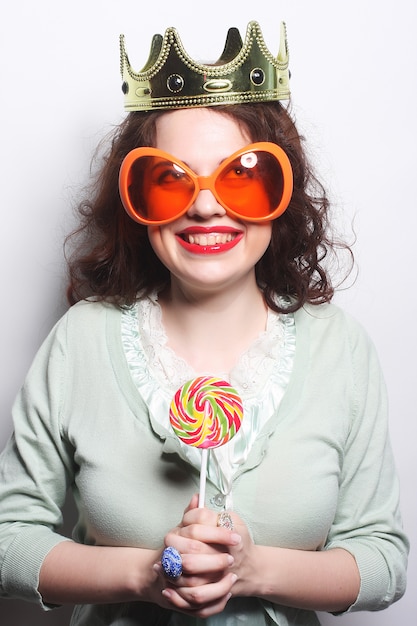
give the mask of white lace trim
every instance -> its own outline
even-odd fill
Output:
[[[186,381],[201,375],[221,376],[237,389],[242,398],[244,409],[244,418],[238,434],[228,444],[210,451],[207,476],[228,499],[227,506],[231,507],[231,491],[233,477],[247,458],[258,435],[276,412],[286,389],[292,369],[295,350],[295,328],[292,314],[279,315],[269,309],[268,313],[267,328],[240,358],[230,373],[220,372],[195,372],[187,362],[176,354],[167,344],[167,338],[162,322],[162,313],[156,294],[149,297],[141,299],[132,307],[122,312],[122,342],[131,374],[136,385],[148,407],[151,417],[166,430],[170,431],[169,416],[169,406],[174,394]],[[181,442],[180,453],[184,459],[199,469],[201,462],[201,451]]]

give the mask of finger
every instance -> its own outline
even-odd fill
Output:
[[[218,582],[224,575],[224,571],[220,572],[222,573],[205,572],[198,575],[190,575],[184,574],[178,581],[178,585],[174,582],[168,586],[191,587],[198,587],[212,583]]]
[[[174,589],[170,588],[177,596],[177,602],[185,608],[194,609],[210,605],[217,602],[231,593],[233,586],[237,579],[236,574],[228,574],[219,581],[195,587],[189,587],[185,586]]]
[[[189,536],[193,536],[194,530],[199,526],[206,526],[212,528],[222,528],[231,532],[235,531],[237,535],[245,531],[246,528],[237,515],[235,515],[235,522],[233,519],[231,514],[227,512],[223,512],[218,514],[208,509],[196,508],[198,509],[191,509],[185,513],[180,527],[188,529]],[[220,536],[227,539],[230,535],[222,533]]]
[[[184,514],[182,522],[183,525],[198,524],[208,525],[213,526],[217,526],[217,513],[205,507],[198,507],[193,508],[189,507]],[[198,499],[197,502],[198,505]]]
[[[198,586],[221,579],[234,563],[234,559],[229,553],[216,553],[209,555],[210,554],[191,555],[187,554],[181,556],[182,566],[181,575],[177,578],[169,578],[169,582],[175,586]],[[164,574],[163,569],[160,563],[155,563],[154,570],[159,574]]]
[[[220,575],[219,572],[203,572],[199,574],[188,574],[184,572],[178,579],[167,579],[167,578],[159,562],[153,565],[154,572],[156,572],[164,586],[168,584],[170,587],[183,586],[195,587],[205,585],[213,582],[217,582],[224,574],[223,570]]]
[[[223,612],[225,608],[227,603],[233,594],[230,593],[225,596],[217,600],[202,607],[194,608],[187,608],[187,604],[183,603],[184,606],[182,607],[175,605],[169,600],[164,604],[169,608],[174,609],[181,612],[194,618],[206,619],[211,616],[216,615]]]
[[[191,499],[190,502],[184,511],[184,515],[190,511],[194,509],[198,508],[198,498],[199,498],[198,494],[194,494]]]
[[[183,572],[188,575],[197,575],[207,573],[211,573],[224,572],[234,564],[234,558],[228,553],[219,553],[217,552],[213,554],[199,554],[198,556],[190,554],[185,554],[182,556]]]
[[[233,586],[237,579],[235,574],[230,573],[225,576],[219,581],[200,586],[192,587],[183,586],[174,588],[170,587],[165,588],[162,592],[165,598],[171,602],[177,609],[184,610],[197,610],[206,609],[211,610],[213,606],[219,603],[226,603],[230,596]]]
[[[206,544],[214,544],[222,546],[237,546],[241,541],[241,536],[237,533],[226,528],[213,525],[193,524],[178,528],[168,534],[165,538],[165,545],[173,545],[181,551],[200,552],[202,547],[197,544],[201,543]],[[177,543],[181,541],[180,537],[191,541],[186,544],[187,549],[182,548],[178,548]]]
[[[187,555],[191,555],[199,558],[202,555],[207,555],[226,554],[231,552],[239,544],[234,542],[220,543],[211,542],[210,536],[208,542],[189,538],[181,536],[176,536],[173,541],[169,542],[169,545],[175,547],[183,558]]]

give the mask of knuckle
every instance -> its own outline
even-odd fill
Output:
[[[196,588],[190,592],[190,602],[195,605],[198,606],[202,605],[204,602],[204,595],[202,591]]]
[[[192,524],[187,528],[188,536],[192,539],[196,539],[198,536],[198,529],[199,529],[197,524]]]
[[[197,538],[193,537],[190,539],[189,548],[189,552],[192,554],[200,554],[203,552],[204,546]]]
[[[172,544],[177,536],[177,533],[173,530],[168,533],[167,534],[164,539],[165,546],[167,546],[172,545]]]

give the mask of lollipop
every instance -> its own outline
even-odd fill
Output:
[[[175,394],[170,406],[169,416],[172,427],[179,439],[185,443],[202,449],[202,460],[200,478],[200,497],[199,506],[204,506],[204,497],[207,466],[208,450],[223,445],[233,438],[240,428],[243,415],[242,401],[237,391],[224,380],[207,376],[202,376],[189,381],[182,386]]]

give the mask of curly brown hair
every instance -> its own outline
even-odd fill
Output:
[[[156,131],[156,121],[164,111],[131,112],[111,135],[110,145],[104,158],[104,163],[90,186],[87,199],[81,202],[77,209],[81,218],[79,227],[66,238],[66,248],[71,244],[72,252],[67,256],[69,275],[67,295],[70,304],[91,296],[113,302],[120,306],[133,304],[139,294],[147,294],[168,284],[170,279],[169,272],[154,253],[149,241],[146,227],[133,221],[124,210],[118,191],[118,176],[121,163],[127,153],[137,146],[154,146]],[[329,203],[325,190],[314,174],[307,160],[301,137],[289,111],[277,102],[218,106],[217,111],[236,120],[254,141],[271,141],[283,148],[290,160],[294,176],[294,188],[291,201],[285,213],[273,222],[271,243],[255,269],[258,284],[262,290],[268,306],[277,311],[295,311],[307,303],[323,303],[332,300],[334,290],[329,273],[322,262],[340,246],[351,252],[347,244],[336,243],[331,237],[328,220]],[[289,296],[290,305],[277,303],[277,296]]]

